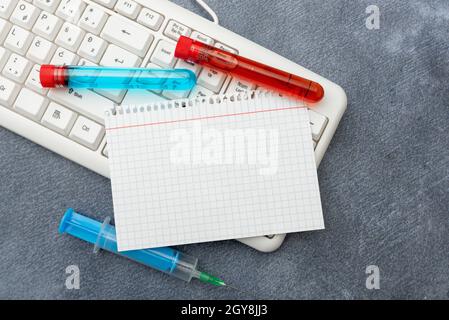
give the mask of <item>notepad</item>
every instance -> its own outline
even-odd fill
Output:
[[[247,94],[162,102],[136,106],[121,106],[106,112],[106,127],[110,169],[118,247],[119,251],[258,236],[270,234],[297,232],[324,228],[317,175],[307,108],[298,102],[265,92],[253,92]]]

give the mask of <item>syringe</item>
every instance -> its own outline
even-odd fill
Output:
[[[115,253],[163,272],[167,274],[188,282],[193,278],[198,278],[200,281],[218,286],[226,286],[223,280],[203,272],[197,270],[198,259],[168,247],[149,249],[126,251],[119,252],[117,249],[116,234],[115,227],[109,224],[111,218],[106,218],[103,223],[97,221],[80,214],[69,208],[65,213],[60,223],[59,230],[61,234],[66,233],[90,243],[94,244],[94,253],[102,249]]]

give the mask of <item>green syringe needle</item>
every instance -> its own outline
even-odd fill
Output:
[[[222,286],[226,286],[225,282],[219,278],[203,272],[198,271],[198,273],[194,275],[197,278],[201,281],[205,283],[208,283],[218,287]]]
[[[225,287],[244,293],[252,295],[255,295],[248,292],[240,289],[233,286],[227,284],[222,280],[219,278],[203,272],[195,270],[193,274],[191,275],[195,278],[196,278],[205,283],[208,283],[218,287]]]
[[[196,278],[205,283],[208,283],[218,287],[225,287],[242,292],[247,293],[249,293],[237,288],[229,285],[219,278],[211,275],[204,272],[197,271],[192,275]]]

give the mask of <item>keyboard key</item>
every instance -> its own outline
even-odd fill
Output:
[[[141,61],[138,57],[132,54],[127,51],[113,45],[109,45],[109,46],[100,63],[100,65],[106,66],[129,67],[136,67],[140,65]],[[117,103],[120,103],[123,99],[127,91],[128,90],[122,89],[114,89],[116,90],[108,89],[95,89],[95,91],[103,96],[108,98]]]
[[[56,9],[60,1],[61,0],[33,0],[33,4],[37,7],[48,12],[53,13]]]
[[[11,27],[11,23],[3,19],[0,19],[0,43],[3,43]]]
[[[85,2],[81,0],[62,0],[56,11],[56,15],[69,22],[73,23],[77,23],[81,16],[86,6]]]
[[[26,59],[19,55],[15,54],[11,54],[3,70],[3,75],[19,83],[23,83],[28,75],[31,69],[32,65],[29,60]]]
[[[48,106],[46,111],[43,116],[41,122],[47,127],[59,133],[64,135],[68,135],[74,123],[76,118],[76,114],[70,110],[58,104],[51,102]]]
[[[39,9],[33,5],[25,1],[21,0],[16,7],[11,17],[11,22],[20,26],[26,29],[31,29],[37,18],[39,14]]]
[[[175,56],[174,58],[174,53],[176,45],[174,43],[163,40],[161,40],[158,44],[151,57],[151,62],[152,62],[162,67],[171,68],[173,67],[176,61]]]
[[[197,84],[202,86],[206,88],[215,93],[219,93],[223,85],[223,84],[227,77],[228,76],[224,73],[208,67],[204,67],[200,75],[197,80]]]
[[[153,69],[161,69],[161,67],[157,65],[150,63],[148,63],[146,67],[146,68]],[[155,93],[160,94],[162,93],[162,90],[161,90],[155,89],[157,90],[149,90]]]
[[[61,89],[50,89],[48,95],[49,98],[78,112],[100,123],[104,123],[104,113],[106,108],[110,108],[114,106],[114,103],[110,100],[105,98],[90,90],[82,89],[63,88]]]
[[[105,132],[104,127],[82,116],[79,116],[74,125],[70,133],[70,138],[87,147],[93,150],[97,149],[103,137]]]
[[[100,38],[94,35],[89,33],[85,37],[79,49],[78,54],[83,57],[97,63],[101,58],[107,46],[107,42]]]
[[[132,19],[135,19],[140,9],[140,5],[135,2],[131,0],[118,0],[117,4],[115,6],[115,11],[124,15]]]
[[[118,0],[93,0],[93,1],[98,3],[110,9],[112,9],[117,1]]]
[[[72,65],[76,64],[79,58],[78,56],[73,53],[72,52],[60,47],[58,47],[50,63],[56,65]]]
[[[119,104],[121,103],[127,91],[126,89],[103,89],[97,88],[99,89],[94,89],[95,92]]]
[[[136,21],[144,25],[153,30],[157,31],[160,27],[163,21],[164,21],[164,17],[160,14],[153,11],[147,8],[143,8],[140,13]]]
[[[190,94],[190,98],[202,98],[211,96],[215,94],[214,92],[207,89],[203,87],[197,85],[191,92]]]
[[[40,65],[36,64],[35,64],[31,70],[31,71],[25,83],[26,86],[34,91],[35,91],[43,95],[47,95],[48,89],[43,88],[40,82],[40,74],[39,76],[40,69]]]
[[[9,18],[14,9],[17,2],[9,0],[0,0],[0,17],[7,19]]]
[[[167,99],[162,96],[155,93],[151,91],[145,91],[139,94],[139,92],[138,91],[134,91],[127,94],[122,104],[131,105],[143,105],[148,104],[149,100],[151,103],[162,102],[167,101]]]
[[[215,47],[225,51],[230,52],[234,54],[238,54],[238,51],[237,50],[230,47],[221,43],[217,42],[215,45]]]
[[[310,124],[312,135],[313,140],[318,141],[319,141],[324,130],[328,122],[328,118],[315,111],[309,110],[309,114]]]
[[[108,157],[108,150],[107,145],[106,143],[103,149],[102,154],[107,157]]]
[[[96,35],[100,32],[107,20],[108,16],[104,11],[96,7],[89,5],[85,10],[83,15],[79,21],[78,25],[82,28]]]
[[[20,113],[29,118],[35,121],[39,121],[48,103],[48,100],[42,96],[24,87],[20,92],[18,96],[14,105],[15,110]]]
[[[26,55],[25,54],[29,47],[33,38],[31,33],[22,28],[17,26],[13,26],[9,32],[4,44],[5,47],[9,49],[22,55]]]
[[[110,17],[106,23],[101,35],[104,39],[109,41],[132,52],[141,57],[144,57],[154,38],[148,29],[132,21],[114,15]]]
[[[118,104],[120,104],[124,98],[124,97],[127,92],[127,90],[125,89],[94,89],[95,92],[103,96],[104,97],[109,99]]]
[[[35,33],[47,39],[48,40],[53,41],[57,34],[62,24],[62,20],[55,16],[46,12],[42,12],[37,20],[37,21],[32,30]]]
[[[45,64],[49,62],[54,53],[56,49],[56,46],[52,43],[40,37],[36,36],[31,45],[29,50],[28,51],[26,56],[30,59],[40,64]]]
[[[0,48],[0,69],[4,69],[3,68],[5,64],[8,60],[9,56],[9,51],[1,47]]]
[[[135,67],[139,66],[141,62],[140,58],[133,54],[121,48],[114,45],[109,45],[104,55],[100,62],[101,65],[106,66],[130,67]]]
[[[59,45],[71,51],[76,51],[78,48],[82,40],[85,32],[78,27],[65,21],[57,37],[55,42]]]
[[[10,107],[13,103],[18,93],[20,88],[19,85],[18,85],[11,81],[1,76],[0,77],[0,102],[2,105]]]
[[[211,38],[197,31],[193,31],[190,37],[191,38],[193,39],[212,46],[214,44],[214,40]]]
[[[178,40],[181,35],[185,36],[189,36],[191,32],[191,29],[184,25],[174,20],[170,20],[166,27],[164,31],[164,34],[168,37],[176,41]]]
[[[238,79],[234,78],[229,85],[226,91],[227,94],[244,93],[255,89],[256,86],[252,83],[251,82]]]
[[[190,92],[191,91],[181,90],[164,90],[162,93],[163,96],[169,99],[183,99],[188,97]]]
[[[96,66],[98,65],[86,59],[83,58],[79,60],[78,65],[81,66]]]
[[[94,89],[95,92],[117,103],[118,104],[120,104],[124,97],[127,91],[126,89],[103,89],[97,88],[99,89]]]
[[[192,71],[197,76],[201,70],[201,66],[197,64],[193,63],[180,59],[176,64],[176,68],[183,69],[187,69]]]

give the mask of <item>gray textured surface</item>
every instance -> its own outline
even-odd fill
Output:
[[[308,0],[294,1],[208,0],[221,19],[222,25],[303,65],[338,83],[346,90],[349,100],[348,109],[318,171],[327,230],[323,231],[289,235],[280,250],[271,254],[263,254],[233,241],[185,246],[182,250],[200,257],[202,267],[218,274],[252,294],[209,287],[196,282],[189,285],[107,253],[93,255],[89,245],[69,237],[57,235],[57,226],[64,209],[71,206],[99,218],[113,214],[109,181],[0,127],[0,298],[187,298],[434,298],[447,299],[449,295],[448,249],[449,191],[449,5],[447,1],[404,1]],[[378,4],[382,15],[380,31],[370,31],[365,28],[365,8],[370,4]],[[65,290],[65,267],[72,264],[79,265],[81,272],[81,290]],[[381,272],[381,290],[370,291],[365,288],[365,267],[372,264],[378,265]],[[191,0],[177,1],[199,14],[205,14]]]

